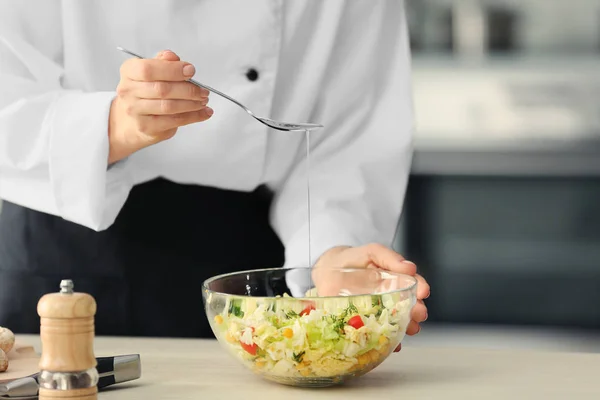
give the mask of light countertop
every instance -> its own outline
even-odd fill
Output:
[[[600,382],[597,375],[600,370],[600,354],[502,349],[488,349],[469,347],[415,347],[406,345],[400,353],[393,354],[380,366],[365,376],[345,386],[322,389],[301,389],[279,385],[262,380],[246,369],[221,349],[217,341],[187,339],[113,338],[97,337],[95,341],[95,356],[140,353],[142,365],[142,376],[139,380],[114,386],[100,392],[99,399],[113,400],[158,399],[259,399],[263,400],[324,399],[340,398],[353,399],[392,399],[396,398],[425,399],[531,399],[600,398]],[[39,337],[22,335],[19,338],[39,348]]]

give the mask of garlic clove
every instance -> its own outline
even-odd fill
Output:
[[[4,327],[0,327],[0,349],[4,351],[4,353],[8,353],[13,348],[15,341],[15,336],[13,332],[9,329]]]
[[[7,354],[1,349],[0,350],[0,373],[3,372],[4,372],[8,369],[9,363]]]

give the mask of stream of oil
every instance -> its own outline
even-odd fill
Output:
[[[311,203],[310,180],[310,131],[306,129],[305,133],[306,139],[306,167],[307,199],[307,205],[308,227],[308,267],[312,267],[311,238]]]

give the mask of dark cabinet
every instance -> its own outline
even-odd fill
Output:
[[[429,176],[411,176],[402,220],[402,252],[417,263],[432,286],[432,296],[429,301],[431,321],[465,323],[486,323],[548,325],[571,327],[600,328],[600,178],[572,178]]]

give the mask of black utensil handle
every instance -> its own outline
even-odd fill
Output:
[[[97,386],[99,390],[111,385],[113,385],[116,383],[114,375],[108,375],[110,376],[106,376],[99,378],[99,380]]]
[[[97,364],[96,368],[99,374],[109,373],[110,372],[114,372],[115,366],[114,368],[114,363],[115,357],[97,357],[96,360],[97,360]]]
[[[96,369],[100,375],[107,373],[111,374],[107,376],[100,377],[97,385],[99,389],[112,385],[116,383],[115,379],[114,370],[115,368],[114,363],[115,357],[96,357],[97,363]]]

